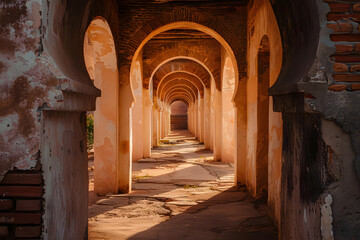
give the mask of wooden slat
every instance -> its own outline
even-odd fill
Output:
[[[14,205],[13,206],[13,201],[10,199],[0,199],[0,211],[4,211],[12,209]]]
[[[24,238],[35,237],[39,237],[41,233],[41,226],[18,226],[20,227],[16,227],[15,232],[15,237],[18,238]]]
[[[41,222],[41,213],[14,213],[0,212],[0,224],[40,224]]]
[[[10,173],[6,175],[1,183],[2,184],[12,184],[31,185],[38,185],[42,184],[42,179],[41,174],[33,174],[15,173]]]
[[[21,186],[0,186],[0,196],[7,197],[42,197],[43,193],[43,191],[42,187]]]
[[[41,210],[41,200],[17,200],[16,203],[16,210],[19,211],[37,211]]]

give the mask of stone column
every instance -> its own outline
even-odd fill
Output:
[[[210,134],[211,130],[210,123],[210,89],[208,88],[204,88],[204,141],[205,147],[206,149],[210,149]]]
[[[143,158],[147,158],[151,156],[151,144],[152,136],[151,132],[152,122],[152,102],[149,94],[149,90],[147,89],[143,89]]]
[[[221,91],[215,89],[215,129],[214,148],[214,160],[219,160],[221,159],[222,141],[222,100]]]
[[[118,191],[122,193],[126,193],[130,192],[131,188],[131,182],[132,160],[132,125],[131,108],[133,101],[133,99],[130,84],[129,82],[121,86],[119,92],[118,122],[118,133],[119,139],[118,152]]]

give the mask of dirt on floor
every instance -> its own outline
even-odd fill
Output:
[[[240,239],[245,240],[267,239],[265,240],[277,239],[277,231],[271,220],[266,214],[266,205],[251,198],[244,188],[234,188],[234,169],[232,164],[224,164],[220,162],[214,162],[212,153],[187,132],[178,131],[169,136],[159,148],[153,149],[152,158],[139,160],[133,163],[133,188],[130,194],[109,195],[105,197],[97,197],[93,192],[93,182],[92,178],[93,168],[89,160],[89,239],[168,240],[201,240]]]

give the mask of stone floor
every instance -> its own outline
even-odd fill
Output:
[[[133,163],[133,190],[130,194],[110,195],[105,198],[96,197],[91,193],[93,182],[90,178],[89,233],[89,239],[118,239],[141,240],[219,240],[223,239],[229,240],[234,239],[249,240],[264,239],[268,240],[277,239],[277,232],[269,217],[266,216],[266,206],[250,197],[246,190],[233,188],[234,170],[232,165],[213,161],[213,154],[188,133],[184,131],[176,131],[163,141],[161,146],[152,151],[152,159],[142,159],[137,162]],[[94,168],[89,166],[90,174]]]

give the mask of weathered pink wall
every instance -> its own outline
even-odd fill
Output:
[[[221,158],[222,162],[230,163],[234,163],[235,153],[235,130],[234,125],[235,113],[234,106],[232,100],[234,95],[235,85],[235,77],[234,68],[229,55],[223,48],[222,50],[222,149]]]
[[[86,141],[86,119],[85,112],[45,111],[43,114],[43,127],[41,139],[42,159],[42,167],[46,170],[43,174],[45,185],[44,204],[45,214],[43,215],[44,227],[43,233],[45,239],[83,239],[87,234],[88,181]],[[75,223],[69,219],[76,219]]]
[[[104,195],[110,192],[117,193],[117,103],[115,99],[117,99],[117,91],[118,77],[117,62],[113,37],[109,26],[105,20],[98,18],[91,22],[85,35],[84,42],[84,52],[85,62],[90,76],[94,81],[94,85],[102,91],[101,97],[96,100],[96,110],[94,113],[94,165],[95,169],[94,174],[94,190],[97,194]]]
[[[176,102],[172,103],[171,108],[171,115],[186,115],[187,113],[187,109],[188,107],[184,102],[180,101],[174,101]]]
[[[270,43],[270,88],[276,81],[281,69],[282,59],[282,53],[281,38],[276,19],[269,1],[265,0],[253,10],[250,16],[252,26],[256,26],[248,42],[248,75],[249,75],[247,87],[248,126],[247,135],[247,160],[246,164],[247,180],[247,184],[250,191],[255,195],[257,191],[256,188],[256,154],[257,132],[257,121],[262,119],[257,119],[257,90],[258,86],[257,69],[257,57],[261,39],[264,35],[268,36]],[[268,175],[268,202],[271,214],[279,224],[280,219],[280,196],[282,137],[282,122],[281,113],[277,113],[273,112],[272,98],[270,96],[269,109],[269,136]]]
[[[132,140],[133,148],[132,161],[136,161],[143,158],[143,100],[143,90],[142,77],[143,79],[142,72],[142,62],[141,64],[142,54],[138,59],[132,67],[131,78],[133,93],[135,101],[132,108]]]

